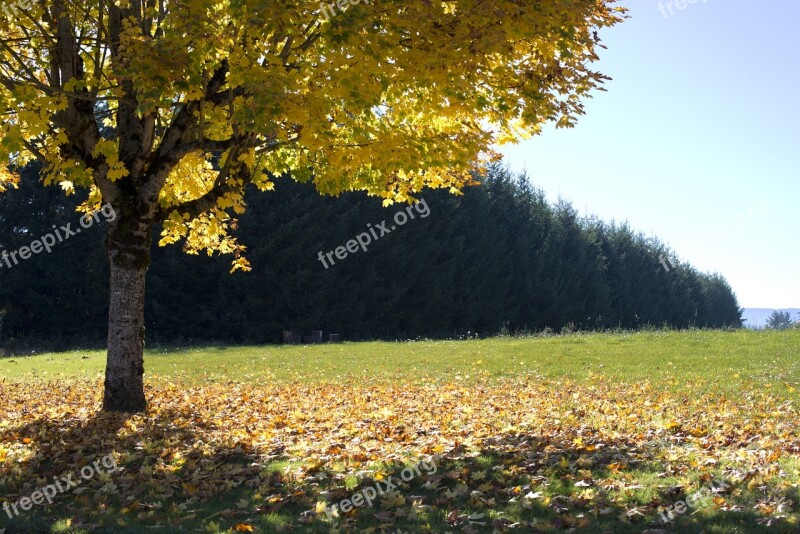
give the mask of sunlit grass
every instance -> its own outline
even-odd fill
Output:
[[[789,392],[800,384],[800,330],[779,331],[695,331],[585,334],[546,337],[496,338],[481,340],[349,343],[302,346],[263,346],[151,349],[145,352],[146,379],[173,380],[194,384],[224,381],[245,381],[258,383],[380,381],[418,382],[425,380],[469,380],[477,378],[513,376],[522,373],[534,373],[550,378],[586,379],[591,376],[626,382],[648,380],[661,387],[675,389],[691,383],[694,388],[703,384],[731,390],[743,383]],[[92,379],[103,376],[106,355],[101,351],[73,351],[0,359],[0,377],[15,381],[66,379]]]

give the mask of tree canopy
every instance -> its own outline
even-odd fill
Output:
[[[251,183],[265,190],[273,187],[273,176],[289,172],[297,180],[312,180],[320,192],[332,194],[359,189],[384,198],[388,202],[403,201],[426,187],[460,187],[469,182],[469,171],[491,155],[491,145],[539,131],[546,120],[570,127],[582,112],[581,100],[605,78],[589,68],[600,45],[596,29],[617,23],[623,14],[611,1],[521,2],[512,0],[420,2],[380,1],[323,14],[317,0],[70,1],[56,0],[14,5],[0,12],[0,111],[4,118],[0,134],[0,159],[19,166],[37,157],[45,164],[44,179],[66,189],[91,188],[87,209],[135,194],[137,202],[152,206],[152,217],[166,221],[161,239],[165,243],[187,238],[187,250],[237,251],[230,235],[230,213],[244,210],[243,187]],[[0,188],[16,179],[3,169]],[[234,266],[247,267],[243,257]]]
[[[774,310],[767,319],[766,326],[767,328],[779,330],[785,330],[791,328],[793,323],[790,312],[788,311]]]

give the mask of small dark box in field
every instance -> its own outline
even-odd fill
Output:
[[[313,330],[310,336],[300,334],[296,334],[290,330],[284,330],[282,333],[282,340],[284,344],[319,344],[324,342],[324,330]],[[330,334],[329,342],[339,342],[339,334]]]

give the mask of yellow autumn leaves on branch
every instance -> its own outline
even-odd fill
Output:
[[[582,112],[581,100],[605,78],[590,68],[600,46],[597,30],[618,23],[625,13],[610,0],[524,3],[509,0],[424,2],[386,1],[355,4],[330,19],[321,16],[319,1],[304,0],[287,4],[263,0],[193,0],[154,2],[114,2],[55,0],[0,12],[0,159],[16,167],[38,158],[43,163],[46,182],[67,184],[64,189],[95,188],[94,204],[132,189],[158,204],[158,218],[170,221],[161,242],[187,239],[187,250],[237,250],[227,235],[231,214],[244,209],[243,193],[249,183],[269,190],[272,176],[289,173],[299,180],[313,180],[321,194],[363,190],[390,203],[407,201],[426,187],[461,189],[485,160],[493,158],[492,145],[539,132],[545,121],[569,127]],[[12,183],[4,173],[0,187]]]

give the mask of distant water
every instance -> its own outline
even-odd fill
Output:
[[[775,309],[757,308],[745,308],[743,314],[744,326],[750,328],[759,328],[765,326],[767,320]],[[788,309],[779,309],[779,311],[789,311],[790,314],[793,320],[797,320],[800,312],[800,308],[790,308]]]

